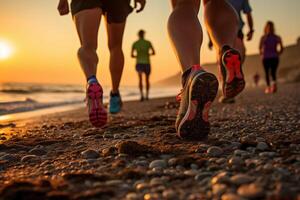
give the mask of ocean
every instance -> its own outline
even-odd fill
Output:
[[[50,108],[54,108],[75,105],[73,106],[85,105],[84,99],[85,99],[85,85],[70,85],[66,84],[64,85],[28,83],[0,83],[0,116],[11,114],[20,113],[42,109]],[[153,86],[150,91],[150,98],[166,97],[171,96],[175,96],[179,91],[180,87],[171,87]],[[120,92],[122,96],[123,101],[135,100],[139,100],[139,90],[137,86],[124,86],[120,88]],[[110,90],[110,87],[103,87],[104,91],[104,103],[107,103]]]

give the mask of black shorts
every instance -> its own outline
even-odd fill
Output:
[[[145,73],[146,75],[150,75],[151,71],[151,65],[149,64],[137,64],[136,67],[136,71],[139,73]]]
[[[73,16],[79,12],[86,9],[99,8],[101,8],[103,12],[103,15],[105,15],[107,19],[108,23],[122,23],[126,21],[127,16],[131,13],[133,9],[130,5],[130,0],[72,0],[71,5],[71,11]]]

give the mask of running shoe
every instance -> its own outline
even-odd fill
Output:
[[[277,91],[277,84],[275,83],[273,83],[270,89],[271,94],[272,93],[276,93]]]
[[[226,98],[232,98],[238,95],[245,87],[245,82],[241,64],[241,57],[238,51],[235,50],[227,46],[225,46],[222,51],[224,51],[223,52],[220,63],[220,70],[222,77],[222,86],[223,96]]]
[[[214,75],[203,70],[199,65],[193,66],[184,86],[181,92],[177,97],[177,100],[180,101],[180,105],[175,125],[176,130],[179,137],[184,139],[201,140],[206,139],[209,133],[210,129],[210,124],[208,120],[208,116],[210,107],[212,103],[216,96],[218,89],[218,80]]]
[[[223,96],[222,95],[219,99],[219,102],[225,104],[231,104],[235,103],[235,99],[233,98],[227,98]]]
[[[271,92],[271,86],[270,88],[269,86],[265,88],[265,94],[270,94]]]
[[[92,84],[88,84],[87,89],[87,99],[86,97],[88,109],[89,119],[92,125],[98,128],[100,128],[107,124],[107,113],[104,107],[103,102],[103,90],[99,83],[90,83]]]
[[[113,96],[111,92],[110,97],[109,108],[109,112],[112,114],[116,114],[120,112],[122,107],[122,102],[121,97],[119,93],[114,95]]]

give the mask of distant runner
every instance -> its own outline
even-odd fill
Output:
[[[108,48],[110,52],[110,61],[109,65],[112,79],[112,89],[110,93],[109,108],[109,113],[116,113],[120,112],[122,104],[121,97],[119,91],[119,86],[124,65],[124,57],[122,49],[123,34],[124,32],[127,16],[131,13],[133,9],[130,5],[130,0],[71,0],[71,11],[80,41],[81,46],[78,51],[78,58],[84,73],[87,80],[87,85],[86,96],[88,109],[89,119],[92,125],[96,127],[103,127],[107,122],[107,112],[104,107],[103,102],[103,90],[97,79],[96,75],[98,64],[98,57],[97,53],[98,41],[98,32],[102,16],[105,18],[108,38]],[[59,0],[58,10],[61,15],[67,15],[70,11],[68,0]],[[137,12],[142,11],[145,5],[145,0],[134,0],[135,7],[140,6],[137,10]]]
[[[132,47],[131,53],[131,57],[136,58],[136,70],[138,74],[139,80],[139,86],[141,98],[140,99],[141,101],[146,100],[150,99],[149,98],[150,81],[149,81],[151,70],[150,57],[151,55],[155,55],[155,51],[151,42],[145,39],[145,31],[141,29],[138,33],[139,40],[134,43]],[[145,74],[146,86],[146,94],[144,97],[143,88],[143,74]]]
[[[277,89],[276,75],[279,63],[279,58],[283,51],[283,44],[280,36],[276,35],[275,33],[275,29],[274,24],[272,21],[268,21],[266,24],[264,31],[264,35],[261,38],[259,47],[260,55],[261,55],[264,68],[265,72],[266,80],[267,88],[266,86],[265,93],[267,94],[274,93],[278,90]],[[270,72],[271,73],[272,80],[272,84],[270,81]]]
[[[247,36],[247,41],[248,41],[252,40],[254,31],[253,26],[252,8],[251,7],[248,0],[227,0],[235,10],[238,15],[239,19],[239,29],[237,34],[237,38],[235,39],[235,43],[233,47],[237,49],[240,53],[242,58],[241,60],[243,64],[245,60],[246,48],[244,42],[244,37],[243,28],[245,23],[244,22],[242,18],[242,11],[246,16],[247,20],[248,32],[246,36]],[[224,96],[221,96],[219,100],[220,102],[225,103],[233,103],[235,102],[234,98],[224,98]],[[209,42],[209,49],[212,49],[213,45],[211,39]]]

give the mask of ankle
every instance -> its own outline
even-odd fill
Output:
[[[94,75],[91,76],[87,78],[87,83],[90,84],[94,83],[98,83],[97,77]]]

